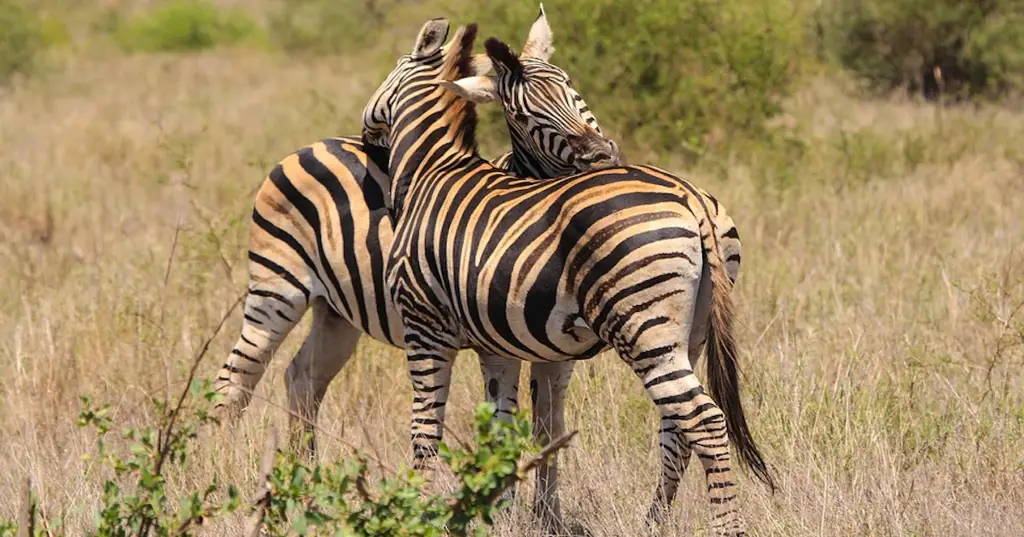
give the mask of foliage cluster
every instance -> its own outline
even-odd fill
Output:
[[[995,96],[1024,90],[1024,0],[990,0],[971,2],[947,0],[832,0],[822,5],[819,21],[826,47],[840,63],[876,88],[886,91],[902,87],[914,93],[921,92],[930,98],[942,93],[951,93],[958,96],[982,95]]]
[[[478,406],[475,417],[475,448],[442,446],[440,457],[457,477],[455,491],[445,494],[424,494],[425,479],[412,470],[401,470],[375,481],[366,455],[360,453],[337,462],[309,465],[293,452],[276,450],[265,484],[267,491],[251,503],[243,502],[236,485],[220,483],[215,477],[192,491],[176,494],[168,490],[167,479],[170,472],[187,470],[194,453],[193,441],[201,428],[217,424],[209,408],[219,396],[207,382],[191,381],[189,392],[172,405],[160,398],[151,399],[159,420],[155,426],[121,428],[117,442],[108,441],[113,425],[110,405],[97,407],[89,397],[82,397],[83,406],[77,425],[92,428],[97,433],[97,458],[112,475],[102,485],[102,506],[96,514],[96,527],[86,533],[91,537],[194,536],[201,525],[246,509],[254,529],[274,537],[329,535],[440,537],[444,535],[484,535],[497,510],[504,506],[500,495],[526,471],[517,464],[521,455],[533,449],[529,421],[518,414],[511,423],[495,419],[495,406],[485,403]],[[40,515],[38,498],[27,498],[23,523],[33,537],[53,537],[66,535],[60,520],[50,520]],[[0,519],[0,537],[20,536],[18,522]]]

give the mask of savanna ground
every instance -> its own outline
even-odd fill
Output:
[[[807,148],[800,157],[782,166],[772,154],[709,159],[688,167],[679,154],[657,154],[627,143],[632,161],[645,160],[689,175],[719,198],[735,217],[745,248],[737,289],[748,420],[782,486],[773,496],[743,473],[743,501],[754,535],[1024,535],[1024,144],[1024,113],[996,106],[940,108],[911,100],[862,97],[839,77],[809,79],[786,103],[781,121]],[[79,455],[93,450],[94,435],[74,427],[82,393],[113,403],[115,424],[141,424],[150,419],[149,396],[178,388],[195,350],[246,286],[247,225],[254,193],[275,160],[320,137],[357,133],[359,111],[380,76],[352,54],[300,60],[269,51],[227,49],[190,54],[125,55],[100,49],[77,52],[58,67],[0,90],[0,417],[0,515],[13,515],[25,476],[31,477],[50,511],[58,508],[73,534],[90,523],[100,500],[102,475]],[[562,499],[567,518],[599,536],[637,535],[659,471],[656,415],[639,382],[612,353],[579,364],[569,392],[568,421],[579,435],[562,455]],[[330,390],[320,417],[323,460],[350,454],[349,444],[376,453],[395,467],[409,462],[408,421],[411,392],[400,351],[366,339]],[[208,437],[188,471],[170,476],[177,491],[219,477],[252,491],[267,428],[285,429],[283,372],[307,330],[304,322],[277,354],[241,426]],[[456,435],[468,437],[472,408],[484,395],[475,358],[467,353],[457,365],[448,421]],[[707,512],[699,470],[691,468],[671,513],[667,534],[688,535],[705,527]],[[212,377],[236,337],[241,314],[236,311],[218,335],[200,372]],[[527,484],[510,519],[499,523],[496,535],[531,535]],[[237,533],[232,521],[211,527],[209,534]],[[502,146],[488,142],[482,152],[493,156]],[[411,40],[410,34],[394,36],[398,48]],[[602,102],[588,99],[600,119]]]

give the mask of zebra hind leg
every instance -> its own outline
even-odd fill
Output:
[[[731,453],[724,413],[705,391],[693,372],[688,358],[673,350],[652,363],[648,354],[644,360],[630,362],[644,383],[645,389],[662,415],[662,434],[678,435],[682,440],[678,445],[686,444],[702,463],[712,512],[711,526],[716,535],[733,537],[745,535],[745,523],[737,507],[737,487],[732,474]],[[668,505],[678,486],[678,479],[673,482],[664,482],[652,506],[655,522],[664,514],[657,513]],[[673,443],[666,443],[663,437],[663,462],[678,461],[678,465],[664,465],[665,474],[670,475],[678,468],[681,473],[685,450],[680,450],[673,454],[665,449]],[[675,427],[670,432],[664,433],[667,421]]]
[[[343,318],[332,311],[324,298],[316,298],[313,304],[313,323],[307,338],[287,369],[285,379],[290,411],[290,442],[293,451],[302,452],[309,460],[314,460],[316,455],[315,429],[318,413],[327,388],[352,355],[362,333]]]
[[[645,518],[649,530],[653,530],[663,523],[668,514],[668,510],[678,490],[680,483],[689,463],[692,452],[682,432],[673,420],[662,416],[660,424],[659,436],[661,451],[662,475],[651,505]]]
[[[263,375],[272,356],[281,343],[305,313],[308,303],[305,295],[297,291],[288,294],[259,288],[250,288],[245,301],[242,327],[239,337],[213,384],[214,390],[224,396],[215,404],[215,411],[220,418],[231,423],[237,423],[250,401],[253,391]]]
[[[646,518],[647,525],[652,528],[663,523],[668,510],[678,490],[681,481],[689,463],[692,452],[682,433],[673,421],[663,417],[660,423],[659,439],[661,448],[662,476]],[[696,369],[708,337],[708,326],[711,308],[711,289],[709,272],[705,265],[695,305],[693,319],[688,342],[688,355],[691,368]]]

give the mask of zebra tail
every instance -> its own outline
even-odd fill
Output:
[[[734,332],[734,307],[731,293],[733,285],[726,269],[710,214],[705,212],[704,224],[711,229],[702,231],[701,236],[711,243],[705,246],[705,259],[709,265],[712,289],[712,300],[707,349],[707,376],[710,395],[724,412],[729,438],[736,447],[743,462],[774,493],[777,486],[755,442],[747,424],[741,402],[738,355]]]

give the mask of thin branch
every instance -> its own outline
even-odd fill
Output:
[[[32,488],[31,477],[26,478],[23,490],[23,506],[19,513],[19,528],[18,537],[33,537],[35,534],[35,529],[37,506],[32,495]]]
[[[517,479],[524,479],[529,471],[535,468],[540,464],[548,459],[559,451],[567,447],[570,441],[577,435],[578,431],[570,431],[557,439],[548,443],[538,454],[520,464],[517,470]]]
[[[241,294],[223,315],[213,332],[204,342],[199,351],[195,356],[186,381],[186,385],[182,390],[175,406],[171,410],[167,424],[161,432],[158,438],[161,443],[158,458],[155,469],[155,474],[160,474],[162,466],[169,454],[171,444],[168,440],[183,406],[192,382],[195,378],[198,368],[213,341],[217,336],[230,316],[246,297],[247,292]]]
[[[278,437],[276,429],[271,427],[268,434],[260,471],[258,488],[252,502],[255,508],[246,520],[244,532],[244,537],[258,537],[264,516],[271,498],[271,487],[269,481],[269,477],[272,471],[278,447]]]
[[[159,325],[162,333],[163,331],[165,318],[167,290],[177,247],[179,241],[179,237],[181,229],[181,219],[180,215],[176,221],[171,247],[167,261],[161,291],[161,303]]]
[[[493,503],[511,486],[515,483],[523,480],[528,476],[529,472],[567,446],[576,435],[578,431],[571,431],[549,443],[538,453],[529,459],[518,465],[516,472],[505,477],[500,487],[493,491],[491,497],[487,499],[488,503]],[[450,504],[453,511],[452,519],[459,519],[465,515],[462,507],[457,500],[452,500]]]

